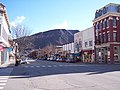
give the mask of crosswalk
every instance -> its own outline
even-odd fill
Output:
[[[2,68],[4,69],[0,69],[0,90],[3,90],[5,87],[10,76],[10,74],[13,69],[14,68]]]
[[[82,66],[86,66],[84,65],[40,65],[34,66],[30,65],[32,66],[23,66],[26,68],[48,68],[61,67],[71,67]]]

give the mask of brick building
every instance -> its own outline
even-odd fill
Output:
[[[93,21],[94,30],[95,42],[95,58],[96,62],[101,63],[112,63],[110,64],[116,63],[120,63],[120,4],[117,4],[111,3],[107,5],[98,10],[96,10],[95,17]]]

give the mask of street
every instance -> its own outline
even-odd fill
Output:
[[[32,62],[29,64],[23,64],[16,67],[12,67],[4,68],[7,69],[5,73],[5,70],[4,71],[4,73],[0,74],[0,83],[3,78],[3,77],[7,77],[7,81],[5,81],[2,89],[1,87],[0,89],[5,90],[119,90],[120,86],[120,78],[119,80],[120,74],[120,65],[115,65],[97,64],[90,64],[72,63],[59,62],[49,61],[38,60],[33,62]],[[2,85],[1,83],[0,86]],[[8,72],[9,70],[9,74]],[[11,75],[10,73],[11,71]],[[5,83],[6,82],[6,85]]]

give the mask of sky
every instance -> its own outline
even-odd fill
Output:
[[[106,5],[110,3],[116,3],[120,4],[120,0],[0,0],[6,7],[7,12],[9,19],[10,25],[15,27],[16,23],[21,23],[25,25],[31,29],[32,30],[32,34],[40,32],[42,32],[53,29],[65,29],[80,30],[80,31],[90,27],[93,25],[92,20],[94,19],[95,13],[96,10],[101,8]]]

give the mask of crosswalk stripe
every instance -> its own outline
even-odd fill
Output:
[[[7,82],[7,80],[0,80],[0,83],[5,82]]]
[[[0,87],[0,90],[4,89],[4,87]]]
[[[2,86],[6,85],[6,83],[0,83],[0,86]]]
[[[4,78],[0,77],[0,80],[8,79],[9,78]]]

